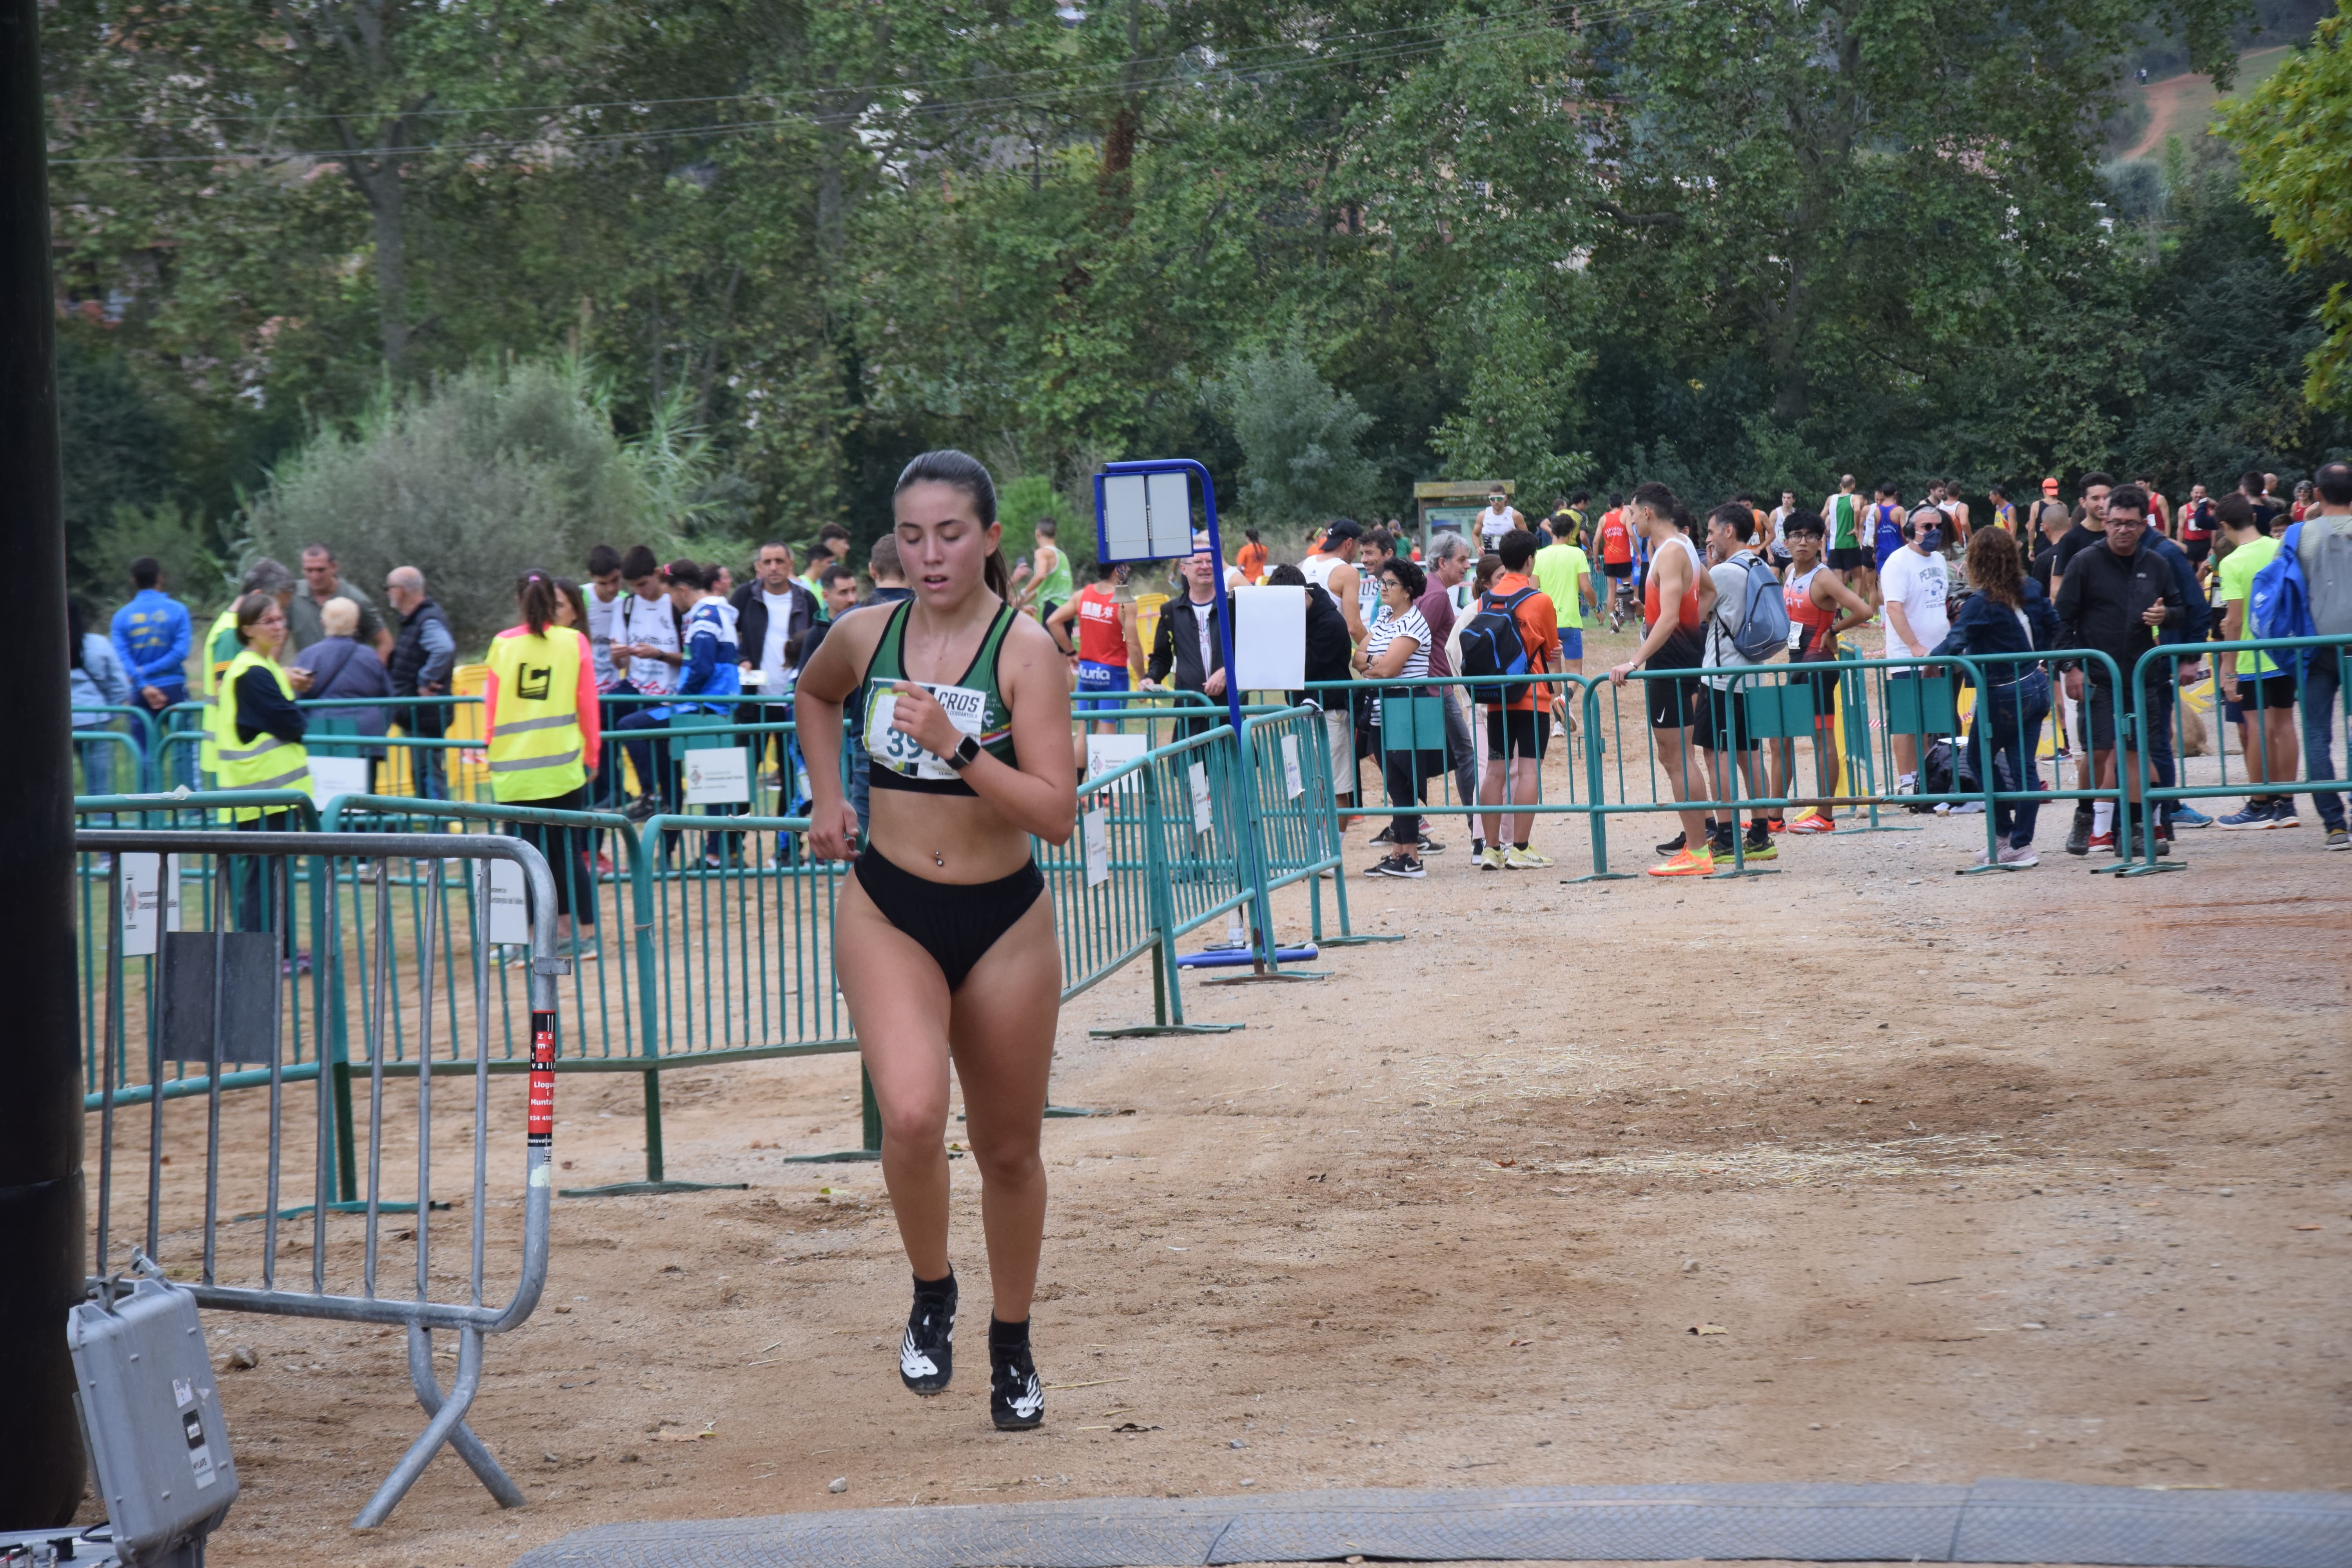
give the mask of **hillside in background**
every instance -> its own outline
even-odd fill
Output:
[[[2153,158],[2160,155],[2167,135],[2189,136],[2203,131],[2224,95],[2217,91],[2210,77],[2196,73],[2181,73],[2160,79],[2151,79],[2140,91],[2144,114],[2130,117],[2140,123],[2138,135],[2117,155],[2126,159]],[[2252,90],[2284,59],[2291,46],[2283,44],[2243,53],[2240,58],[2240,68],[2230,97]]]

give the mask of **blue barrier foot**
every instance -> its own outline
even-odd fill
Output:
[[[661,1195],[680,1193],[705,1191],[748,1190],[748,1183],[703,1183],[663,1180],[653,1182],[626,1182],[590,1187],[558,1189],[559,1195],[572,1197],[637,1195]]]
[[[1211,1024],[1160,1024],[1093,1029],[1088,1032],[1089,1037],[1108,1039],[1164,1037],[1231,1032],[1244,1029],[1246,1025],[1238,1023],[1214,1023]]]
[[[1286,971],[1270,971],[1208,979],[1200,983],[1206,985],[1244,984],[1261,982],[1300,982],[1319,981],[1328,977],[1329,972],[1289,970]]]
[[[362,1200],[331,1201],[326,1206],[329,1213],[366,1214],[369,1205]],[[381,1215],[414,1215],[417,1205],[413,1202],[387,1202],[376,1205],[376,1212]],[[278,1211],[278,1217],[283,1221],[310,1215],[314,1205],[303,1205]],[[234,1222],[239,1223],[266,1217],[262,1211],[235,1215]],[[442,1212],[450,1209],[450,1203],[437,1200],[430,1203],[432,1212]]]

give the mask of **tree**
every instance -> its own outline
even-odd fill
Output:
[[[2271,229],[2294,269],[2337,273],[2317,313],[2326,337],[2305,358],[2305,398],[2313,405],[2352,414],[2352,295],[2342,274],[2352,258],[2352,2],[2338,0],[2338,14],[2317,24],[2310,47],[2294,51],[2251,94],[2226,108],[2218,129],[2240,147],[2244,197],[2270,218]]]
[[[307,542],[327,542],[352,581],[376,583],[395,564],[420,567],[461,644],[476,647],[513,619],[513,584],[525,567],[573,568],[595,542],[670,544],[689,524],[697,452],[688,434],[653,445],[626,446],[614,432],[605,398],[583,364],[564,361],[476,367],[415,390],[387,387],[352,429],[325,427],[275,471],[251,512],[251,549],[290,562]]]
[[[1237,355],[1211,386],[1213,402],[1231,426],[1244,457],[1239,489],[1244,511],[1254,524],[1279,528],[1313,522],[1354,507],[1365,498],[1372,474],[1371,465],[1356,452],[1356,443],[1371,423],[1350,396],[1326,382],[1297,340],[1256,349]]]

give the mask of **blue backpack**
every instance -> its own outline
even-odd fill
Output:
[[[2303,524],[2298,521],[2288,528],[2273,558],[2256,573],[2250,586],[2246,634],[2251,638],[2305,637],[2318,635],[2310,605],[2308,586],[2300,564],[2298,544]],[[2286,650],[2277,658],[2283,668],[2291,668],[2299,675],[2307,668],[2309,649]]]
[[[1531,665],[1516,618],[1516,608],[1537,591],[1527,587],[1501,599],[1491,594],[1482,596],[1476,612],[1460,630],[1461,674],[1466,678],[1527,677]],[[1519,697],[1529,684],[1525,679],[1504,685],[1473,685],[1473,702],[1501,706]]]
[[[1730,640],[1738,653],[1754,663],[1768,662],[1788,646],[1790,626],[1781,583],[1762,558],[1750,554],[1744,566],[1741,622]]]

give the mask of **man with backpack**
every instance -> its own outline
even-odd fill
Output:
[[[1502,535],[1496,549],[1503,569],[1461,630],[1462,676],[1486,716],[1488,764],[1479,790],[1482,806],[1537,800],[1543,741],[1538,723],[1539,701],[1565,725],[1566,707],[1560,687],[1538,684],[1525,678],[1556,669],[1559,663],[1559,638],[1555,607],[1527,574],[1538,548],[1534,534],[1515,527]],[[1473,844],[1480,869],[1542,869],[1555,862],[1529,849],[1533,816],[1518,813],[1508,819],[1512,836],[1506,845],[1502,816],[1489,811],[1481,816],[1482,837]]]
[[[2339,461],[2323,465],[2314,476],[2315,500],[2305,519],[2289,529],[2278,563],[2282,579],[2290,566],[2300,581],[2302,605],[2298,636],[2352,637],[2352,466]],[[2352,646],[2308,649],[2301,696],[2305,778],[2337,778],[2334,758],[2334,723],[2340,701],[2344,660],[2352,655]],[[2325,849],[2352,849],[2342,797],[2334,792],[2314,792],[2313,800],[2323,824]],[[2270,606],[2279,593],[2258,575],[2253,593],[2258,612]]]
[[[1704,667],[1713,671],[1763,666],[1787,647],[1790,622],[1779,579],[1753,545],[1753,509],[1737,500],[1716,509],[1709,518],[1708,554],[1716,600],[1706,622]],[[1724,673],[1705,676],[1708,709],[1697,742],[1707,754],[1716,800],[1741,800],[1740,777],[1745,774],[1748,799],[1769,794],[1759,762],[1759,742],[1749,731],[1746,709],[1747,678]],[[1777,859],[1766,811],[1751,813],[1744,854],[1748,860]],[[1736,805],[1725,818],[1709,818],[1710,854],[1717,858],[1732,857],[1739,822]]]

